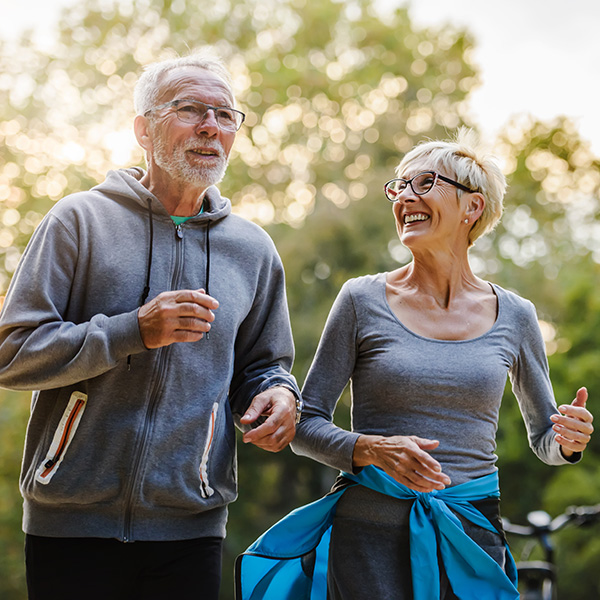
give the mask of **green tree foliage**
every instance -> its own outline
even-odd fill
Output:
[[[247,114],[246,125],[239,131],[222,191],[231,198],[236,212],[269,228],[286,266],[289,301],[297,349],[295,375],[303,381],[331,303],[345,279],[367,273],[393,269],[411,259],[397,239],[391,209],[381,190],[403,154],[424,137],[441,138],[469,119],[465,101],[478,76],[470,61],[471,41],[465,33],[448,27],[438,30],[415,30],[404,8],[379,16],[368,0],[224,0],[86,0],[63,15],[57,44],[41,50],[25,36],[16,46],[0,45],[0,292],[5,290],[30,234],[53,203],[66,194],[93,186],[113,167],[143,163],[131,131],[133,86],[143,65],[206,44],[213,45],[229,64],[240,108]],[[565,119],[549,124],[521,121],[508,124],[498,148],[510,180],[505,217],[497,231],[477,243],[471,254],[476,272],[535,301],[548,345],[558,402],[570,402],[578,386],[587,384],[592,400],[600,391],[593,375],[597,363],[598,277],[598,163]],[[335,473],[287,450],[275,456],[239,443],[240,500],[231,506],[224,569],[223,598],[232,598],[232,559],[265,529],[295,506],[315,499],[329,488]],[[585,482],[598,474],[600,448],[596,439],[581,466],[556,470],[542,465],[529,451],[517,404],[508,391],[502,412],[498,439],[505,513],[517,522],[529,510],[542,507],[555,514],[571,503],[598,503],[599,489]],[[1,597],[24,598],[21,561],[20,502],[16,485],[28,402],[23,394],[0,392],[0,431],[3,441],[0,457]],[[592,538],[577,547],[578,560],[561,564],[571,599],[594,597],[591,565],[599,550]],[[348,399],[344,396],[335,421],[348,427]],[[572,549],[580,538],[573,532]]]
[[[21,531],[22,502],[18,490],[18,482],[24,437],[29,405],[23,394],[0,389],[0,552],[0,597],[8,600],[24,598],[23,555],[23,535]]]
[[[139,0],[127,2],[88,0],[62,16],[59,44],[44,52],[31,46],[25,38],[17,48],[3,47],[0,79],[2,156],[0,198],[4,201],[0,239],[2,284],[4,288],[33,229],[53,201],[74,190],[83,189],[103,179],[109,167],[140,162],[142,157],[131,132],[133,87],[143,64],[209,43],[228,61],[241,107],[247,114],[246,125],[238,135],[224,189],[231,197],[238,212],[261,223],[286,222],[299,227],[320,194],[340,206],[366,197],[372,173],[400,152],[409,149],[418,135],[439,133],[457,126],[467,91],[475,84],[474,69],[464,60],[469,44],[464,35],[448,30],[434,36],[425,32],[413,32],[405,10],[398,10],[383,23],[366,0],[349,3],[329,1],[314,3],[303,0],[234,0],[216,5],[205,0]]]
[[[600,392],[597,375],[599,306],[596,291],[600,282],[597,215],[599,210],[600,164],[566,119],[558,119],[551,123],[512,123],[505,128],[504,147],[510,186],[506,200],[506,210],[500,226],[483,244],[477,244],[473,258],[489,269],[498,282],[517,291],[535,303],[546,342],[553,385],[558,404],[571,403],[577,389],[583,385],[589,389],[589,408],[596,413],[595,400]],[[498,437],[498,449],[504,512],[515,521],[523,521],[527,512],[536,508],[546,509],[551,515],[557,515],[570,505],[581,504],[596,505],[600,500],[600,491],[597,484],[600,461],[600,440],[596,434],[586,452],[583,463],[575,467],[554,468],[543,465],[527,448],[525,430],[515,401],[510,392],[505,396]],[[559,572],[559,598],[591,598],[598,596],[598,580],[591,565],[598,563],[597,531],[567,530],[557,535],[557,556]]]

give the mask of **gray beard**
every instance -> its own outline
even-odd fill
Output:
[[[228,160],[224,157],[223,148],[219,142],[210,142],[206,140],[190,140],[175,147],[172,154],[168,154],[165,148],[164,141],[160,135],[154,139],[153,156],[154,162],[163,170],[170,175],[173,180],[183,183],[200,187],[207,187],[218,184],[223,178],[228,165]],[[199,145],[216,149],[219,153],[217,163],[211,166],[207,165],[191,165],[186,159],[186,151]]]

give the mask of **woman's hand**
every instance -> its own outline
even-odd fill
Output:
[[[556,433],[555,439],[561,446],[561,450],[564,456],[568,458],[576,452],[583,452],[591,439],[591,435],[594,429],[592,424],[593,416],[585,407],[588,396],[587,389],[584,386],[577,391],[576,397],[570,405],[562,405],[557,408],[562,415],[552,415],[550,419],[554,422],[553,429]]]
[[[426,452],[436,448],[440,443],[436,440],[430,440],[414,436],[397,436],[387,437],[375,435],[361,435],[355,444],[353,458],[353,466],[358,467],[373,465],[379,467],[398,482],[416,491],[423,492],[430,492],[434,490],[441,490],[451,483],[449,477],[442,473],[441,465]]]

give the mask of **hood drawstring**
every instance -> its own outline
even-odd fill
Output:
[[[153,254],[153,221],[152,202],[150,198],[147,199],[148,204],[149,226],[150,239],[148,251],[147,272],[146,279],[146,283],[143,291],[141,297],[140,303],[140,307],[144,305],[148,296],[150,289],[150,282],[151,270]]]
[[[210,239],[209,232],[211,223],[212,222],[208,221],[205,234],[206,258],[206,264],[205,287],[205,291],[208,296],[209,294],[209,289],[210,267]]]
[[[150,198],[147,199],[148,207],[149,233],[149,241],[148,252],[147,269],[145,286],[141,295],[140,300],[139,307],[143,306],[145,303],[149,294],[150,288],[150,282],[153,253],[153,219],[152,202]],[[127,370],[129,371],[131,367],[131,355],[127,355]]]
[[[211,221],[208,220],[205,233],[206,259],[205,285],[205,292],[208,296],[209,294],[210,265],[210,237],[209,233],[211,224]],[[205,335],[206,339],[209,339],[209,332],[207,331]]]

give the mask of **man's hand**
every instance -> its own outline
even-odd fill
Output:
[[[215,319],[213,311],[218,308],[219,304],[214,298],[205,294],[203,289],[198,290],[183,290],[163,292],[139,309],[138,314],[138,321],[143,344],[149,349],[162,347],[177,342],[198,342],[211,327],[210,323]]]
[[[241,424],[250,425],[256,422],[261,417],[266,417],[265,421],[254,429],[244,433],[243,438],[244,443],[251,443],[267,451],[278,452],[284,448],[293,440],[295,433],[296,400],[294,395],[289,389],[282,387],[273,387],[255,396],[247,410],[240,420]]]
[[[586,407],[588,396],[587,389],[583,387],[576,392],[576,397],[570,405],[562,405],[557,408],[563,415],[553,415],[550,417],[554,424],[553,429],[556,433],[555,439],[561,446],[561,450],[564,456],[568,458],[576,452],[583,452],[590,440],[594,429],[592,424],[593,416]]]

